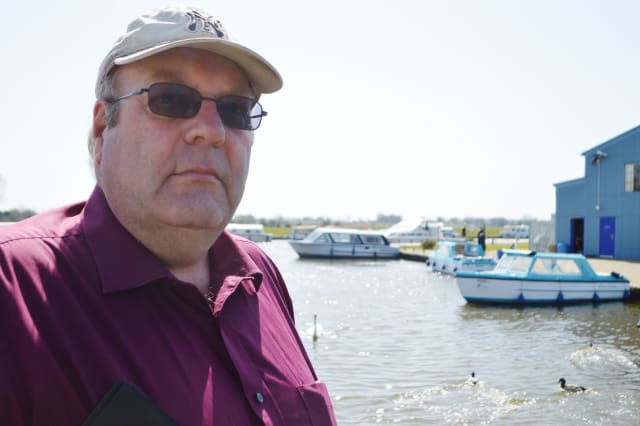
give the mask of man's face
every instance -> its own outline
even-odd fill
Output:
[[[224,127],[213,102],[205,100],[196,116],[188,119],[168,118],[151,113],[147,104],[148,94],[144,93],[119,101],[118,121],[114,126],[104,128],[101,139],[97,138],[95,162],[97,180],[116,216],[123,224],[151,231],[167,226],[197,229],[202,228],[222,230],[230,220],[242,197],[247,176],[254,132]],[[222,57],[202,50],[187,48],[175,48],[118,69],[115,97],[161,82],[179,83],[194,88],[203,96],[214,98],[229,94],[252,96],[247,79],[239,67]],[[98,105],[94,111],[94,133],[96,120],[100,121],[101,109]]]

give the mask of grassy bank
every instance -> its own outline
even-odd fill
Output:
[[[271,234],[274,239],[287,239],[290,231],[290,227],[265,227],[264,230],[266,233]]]

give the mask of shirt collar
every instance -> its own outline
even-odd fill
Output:
[[[152,281],[172,276],[168,270],[157,257],[156,257],[129,233],[119,222],[112,212],[102,191],[97,185],[86,204],[82,226],[87,239],[87,243],[94,257],[101,280],[103,292],[108,293],[140,287]]]
[[[220,283],[229,279],[251,279],[256,293],[259,289],[262,281],[262,273],[248,252],[241,247],[242,239],[224,231],[215,242],[209,253],[210,264],[212,267],[212,281],[215,283]]]
[[[97,185],[86,203],[82,227],[87,239],[87,243],[96,263],[101,282],[103,293],[108,293],[137,288],[154,281],[173,277],[165,265],[121,225],[111,210],[102,190]],[[253,286],[253,290],[257,292],[262,281],[262,275],[256,264],[235,238],[224,231],[209,250],[212,283],[222,284],[230,281],[240,282],[249,279]]]

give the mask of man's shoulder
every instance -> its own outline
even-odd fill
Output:
[[[231,239],[238,249],[245,253],[262,273],[267,275],[270,281],[277,284],[282,285],[283,281],[280,273],[274,261],[263,249],[260,245],[246,238],[230,233],[226,232],[226,235]]]
[[[228,232],[227,233],[228,237],[238,246],[248,253],[259,253],[266,256],[266,253],[254,242],[244,237]]]
[[[62,238],[80,233],[80,219],[85,203],[83,202],[47,211],[12,224],[0,227],[0,247],[10,244],[19,244],[31,242],[35,240],[54,239]]]

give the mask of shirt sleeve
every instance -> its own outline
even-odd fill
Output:
[[[14,368],[11,358],[11,350],[5,338],[4,331],[0,336],[0,416],[4,424],[18,425],[25,424],[25,420],[22,415],[22,411],[18,395],[22,394],[17,387],[17,381],[15,377],[16,368]],[[3,328],[6,324],[2,324]]]
[[[261,250],[251,254],[252,259],[254,260],[264,275],[263,282],[268,282],[276,292],[285,306],[286,310],[290,316],[293,323],[295,324],[295,319],[292,299],[291,298],[284,280],[279,270],[273,261]]]
[[[26,423],[20,401],[25,401],[19,396],[24,394],[18,386],[21,381],[16,377],[18,369],[15,360],[15,356],[8,338],[8,328],[11,327],[10,321],[11,319],[7,313],[13,311],[8,305],[12,299],[9,294],[10,286],[7,277],[8,263],[0,246],[0,418],[4,424],[21,425]]]
[[[273,275],[273,281],[274,285],[282,297],[285,302],[288,311],[294,323],[295,323],[295,319],[294,312],[293,303],[288,291],[287,287],[281,274],[279,270],[273,262],[269,258],[268,260],[271,268],[270,268]]]

